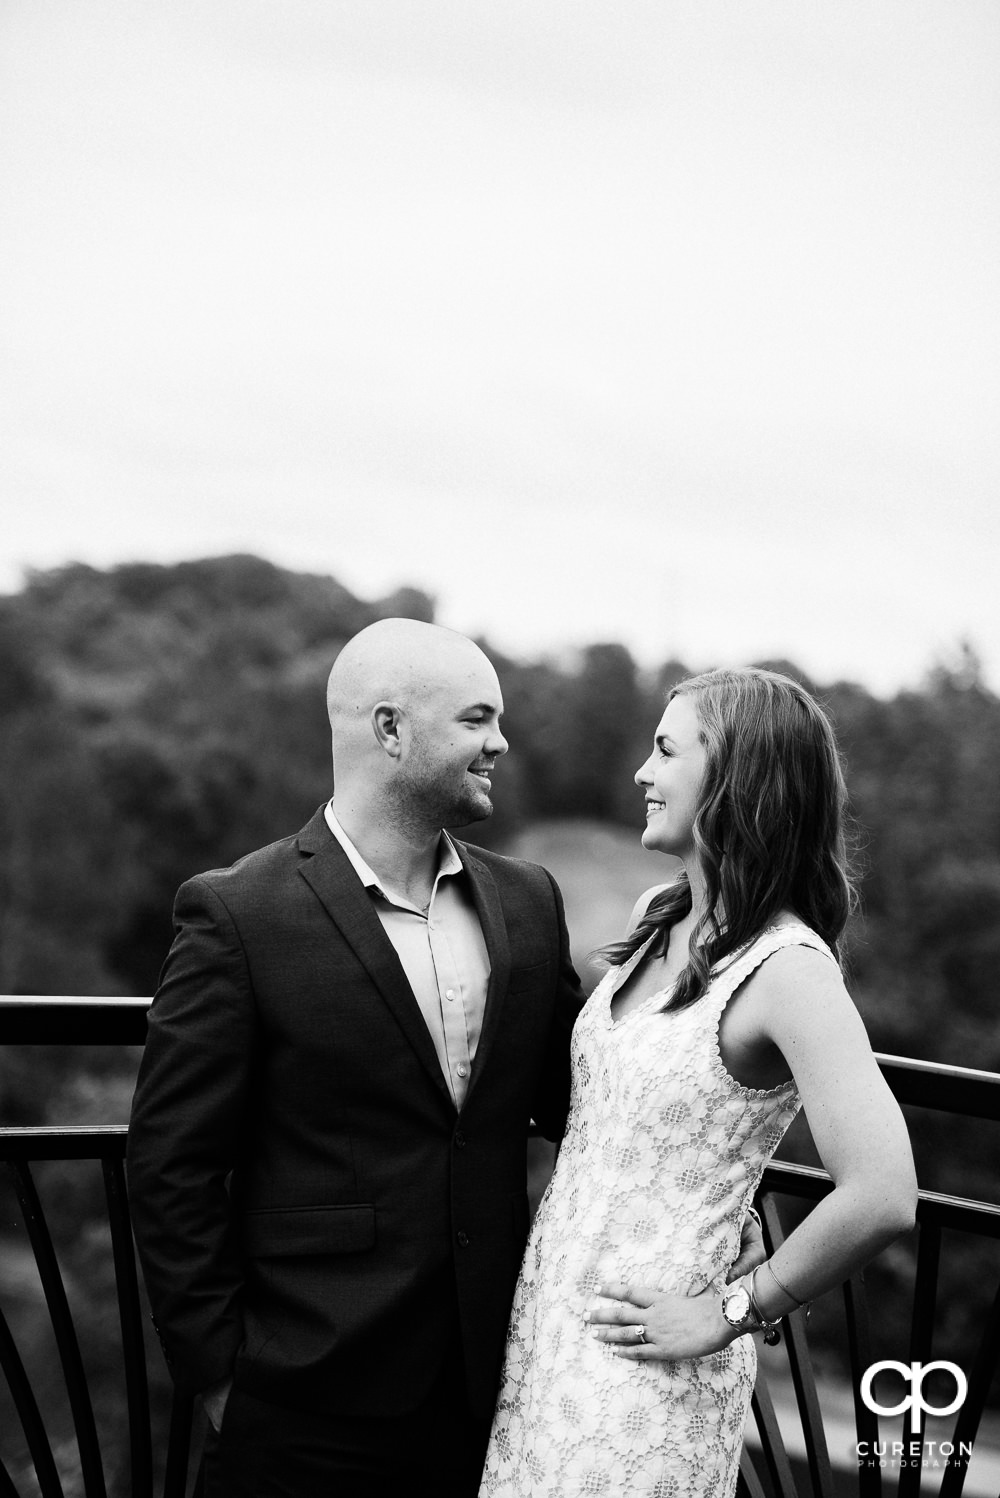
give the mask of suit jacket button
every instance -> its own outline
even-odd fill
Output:
[[[459,1231],[457,1234],[457,1241],[460,1246],[465,1247],[469,1245],[469,1239],[467,1234],[463,1231]]]
[[[454,1143],[459,1148],[464,1148],[466,1144],[466,1135],[461,1131],[456,1131],[454,1138]]]

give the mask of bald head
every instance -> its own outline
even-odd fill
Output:
[[[368,801],[390,801],[397,814],[418,800],[445,816],[449,799],[463,805],[469,821],[491,813],[489,769],[507,746],[498,727],[503,704],[496,672],[476,643],[451,629],[407,619],[386,619],[365,628],[344,646],[330,673],[326,697],[332,732],[337,800],[345,794]],[[461,825],[452,809],[439,825]],[[436,783],[442,796],[431,794]]]
[[[330,673],[327,689],[327,708],[334,734],[360,722],[367,726],[372,710],[379,701],[397,701],[406,706],[429,699],[457,676],[483,667],[496,678],[491,665],[481,650],[468,637],[441,626],[403,618],[380,620],[359,632],[343,647]]]

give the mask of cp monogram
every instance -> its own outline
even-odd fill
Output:
[[[913,1428],[915,1435],[921,1431],[923,1412],[945,1415],[953,1413],[962,1405],[967,1393],[967,1380],[962,1370],[951,1361],[937,1360],[924,1364],[917,1362],[907,1364],[894,1360],[884,1360],[870,1366],[862,1378],[860,1387],[861,1397],[868,1408],[875,1413],[888,1416],[903,1413],[913,1406],[914,1412]],[[910,1384],[911,1392],[897,1405],[883,1406],[876,1401],[872,1392],[873,1379],[881,1370],[891,1370],[899,1373],[904,1380]],[[951,1403],[936,1407],[927,1402],[923,1395],[923,1385],[927,1374],[938,1369],[946,1370],[954,1377],[957,1393]]]

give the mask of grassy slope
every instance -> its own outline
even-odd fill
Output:
[[[517,836],[503,851],[542,865],[552,873],[564,895],[571,945],[577,967],[588,991],[593,987],[602,969],[586,960],[588,952],[622,935],[637,897],[653,885],[667,882],[680,867],[676,860],[644,850],[640,842],[641,824],[634,831],[583,820],[569,820],[537,823]]]

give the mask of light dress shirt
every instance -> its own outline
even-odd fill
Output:
[[[332,801],[324,808],[327,824],[370,894],[374,909],[398,956],[430,1034],[446,1082],[456,1107],[461,1108],[468,1089],[471,1069],[481,1031],[491,962],[459,853],[446,832],[442,831],[438,867],[426,914],[395,891],[388,891],[351,841],[334,814]]]

